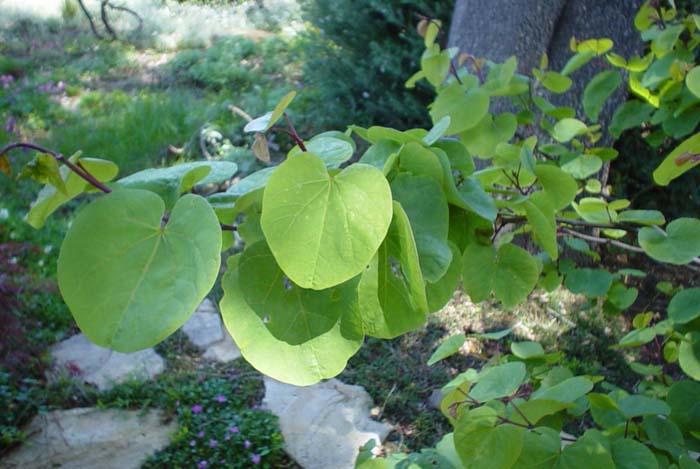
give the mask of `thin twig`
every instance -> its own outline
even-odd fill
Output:
[[[109,8],[114,10],[121,11],[128,13],[132,15],[137,19],[139,24],[135,30],[135,31],[139,31],[142,29],[143,25],[143,20],[139,14],[138,14],[133,10],[127,7],[123,6],[112,5],[112,4],[108,2],[107,5]]]
[[[78,0],[78,3],[81,9],[87,18],[89,22],[92,31],[95,36],[99,39],[103,39],[103,37],[97,30],[95,24],[91,15],[87,9],[83,2],[83,0]]]
[[[289,126],[291,131],[291,135],[295,142],[303,152],[306,152],[307,150],[303,140],[298,134],[291,120],[287,114],[288,113],[284,113],[285,118]]]
[[[109,23],[106,9],[108,4],[109,4],[109,0],[101,0],[101,8],[100,10],[102,22],[103,22],[107,31],[114,41],[117,39],[117,35]]]

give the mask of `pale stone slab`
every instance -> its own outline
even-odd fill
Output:
[[[333,468],[337,469],[354,468],[354,464],[360,448],[370,439],[374,439],[378,447],[392,429],[390,425],[372,420],[369,415],[372,402],[368,393],[360,386],[347,385],[335,379],[305,387],[299,387],[287,384],[265,377],[265,394],[263,405],[278,417],[281,431],[285,441],[287,453],[306,469],[320,469]]]
[[[229,362],[241,357],[241,352],[228,332],[224,331],[225,338],[222,340],[210,346],[203,355],[203,357],[209,359],[220,362],[225,363]]]
[[[166,362],[152,348],[131,353],[122,353],[101,347],[92,343],[82,334],[78,334],[51,347],[50,352],[54,360],[54,372],[67,371],[88,383],[94,384],[101,390],[108,390],[115,384],[130,379],[148,380],[164,371]]]
[[[217,308],[211,300],[205,299],[199,306],[195,312],[182,328],[185,334],[192,343],[204,351],[203,357],[209,359],[225,363],[241,357],[240,351],[224,326]]]
[[[16,450],[0,462],[0,466],[8,468],[50,468],[59,467],[80,469],[84,468],[117,469],[139,468],[149,456],[169,444],[171,435],[178,429],[174,422],[164,426],[160,412],[149,412],[142,416],[142,411],[114,410],[101,410],[94,408],[78,408],[76,409],[56,411],[35,417],[28,429],[28,433],[32,436]]]

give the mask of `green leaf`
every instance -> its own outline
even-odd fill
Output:
[[[392,154],[397,154],[403,146],[395,141],[382,139],[377,142],[368,148],[366,152],[362,156],[358,162],[370,165],[382,170],[387,161]]]
[[[534,169],[534,172],[537,177],[540,184],[543,188],[545,193],[550,199],[555,209],[559,210],[566,207],[573,201],[578,190],[576,182],[570,175],[553,165],[537,164]]]
[[[542,247],[552,260],[556,260],[558,256],[557,231],[555,220],[555,210],[546,194],[542,192],[534,192],[524,203],[527,219],[532,228],[535,242]]]
[[[673,422],[668,419],[662,418],[658,416],[648,416],[644,418],[643,427],[649,439],[654,447],[671,453],[674,457],[678,457],[681,451],[681,447],[684,443],[683,435],[677,426]]]
[[[634,440],[625,438],[613,441],[611,447],[613,460],[617,469],[658,469],[658,464],[654,455],[647,446]]]
[[[446,199],[441,187],[437,182],[427,176],[413,176],[407,173],[400,173],[391,184],[391,188],[394,199],[401,203],[409,218],[417,246],[421,269],[425,280],[432,283],[437,282],[447,271],[452,259],[452,252],[447,243],[447,239],[449,227],[449,211]]]
[[[607,293],[607,298],[606,303],[610,305],[615,309],[619,311],[625,310],[631,306],[637,298],[638,294],[638,289],[633,287],[628,289],[622,282],[614,282]]]
[[[242,197],[244,195],[259,189],[265,187],[271,175],[275,171],[276,167],[268,167],[250,174],[231,186],[226,193],[231,194],[236,198]]]
[[[308,153],[312,153],[323,160],[327,168],[336,168],[353,156],[354,149],[351,143],[343,139],[329,136],[318,136],[304,143]],[[289,153],[288,157],[291,158],[299,155],[303,151],[296,145]]]
[[[446,132],[450,125],[450,116],[445,116],[440,119],[423,139],[424,143],[429,146],[433,144],[439,140]]]
[[[487,368],[480,373],[478,381],[469,393],[470,397],[479,402],[484,403],[494,399],[509,396],[516,392],[525,379],[527,373],[525,365],[521,362],[513,362]]]
[[[581,51],[572,56],[567,62],[561,72],[562,75],[569,75],[580,68],[588,63],[594,58],[596,57],[596,53],[592,51]]]
[[[508,142],[514,135],[517,129],[517,119],[513,113],[504,113],[499,115],[494,120],[492,115],[488,114],[475,126],[461,133],[460,138],[465,145],[472,156],[479,158],[489,158],[493,157],[498,144]]]
[[[638,234],[638,240],[639,244],[649,256],[658,261],[681,265],[691,262],[694,257],[700,255],[700,220],[693,218],[679,218],[669,223],[666,227],[666,233],[658,229],[646,227],[641,229]]]
[[[544,417],[555,414],[567,408],[573,407],[573,404],[547,400],[538,399],[525,401],[521,399],[514,399],[509,407],[509,413],[508,418],[516,423],[523,424],[536,424]],[[514,409],[516,404],[518,410]]]
[[[264,192],[261,226],[271,250],[282,270],[295,283],[303,288],[324,289],[346,281],[362,272],[375,254],[388,230],[392,215],[391,191],[387,182],[381,172],[372,166],[355,164],[332,176],[327,172],[323,160],[311,153],[303,153],[283,162],[270,177]]]
[[[590,406],[591,414],[596,424],[603,428],[608,429],[613,428],[625,424],[626,420],[625,417],[615,401],[608,395],[597,393],[589,393],[587,396]]]
[[[485,191],[481,183],[477,178],[470,177],[464,179],[458,190],[464,202],[471,211],[483,218],[491,221],[495,220],[497,213],[497,208],[493,198]]]
[[[700,317],[700,288],[689,288],[680,291],[672,298],[668,306],[668,315],[676,324],[685,324],[699,317]]]
[[[115,182],[116,186],[123,188],[148,190],[159,195],[165,203],[166,209],[170,210],[182,193],[189,192],[197,183],[201,185],[222,182],[232,177],[237,171],[237,164],[230,162],[199,161],[180,164],[165,168],[150,168],[130,175]]]
[[[365,334],[375,337],[392,338],[421,326],[425,321],[428,308],[423,278],[420,268],[418,254],[412,230],[406,213],[398,202],[393,202],[393,218],[386,238],[361,278],[358,288],[361,316]]]
[[[666,221],[664,215],[660,212],[656,210],[625,210],[627,211],[620,212],[618,216],[618,221],[650,226],[653,225],[663,225]]]
[[[512,308],[524,300],[534,287],[539,276],[539,266],[528,252],[512,244],[502,244],[497,251],[493,246],[487,246],[474,243],[468,246],[464,252],[462,263],[463,287],[474,303],[487,299],[492,290],[497,298],[501,301],[506,308]]]
[[[452,169],[460,171],[465,175],[469,175],[473,173],[475,168],[474,163],[466,148],[463,143],[455,140],[439,140],[432,145],[438,148],[445,152],[450,162]]]
[[[679,458],[679,469],[700,469],[700,463],[694,458],[687,454],[681,454]]]
[[[577,52],[592,52],[599,56],[604,54],[610,50],[613,46],[613,41],[604,37],[599,39],[591,39],[583,41],[578,44],[576,48]]]
[[[244,127],[244,132],[265,132],[268,130],[277,122],[296,95],[296,91],[291,91],[280,100],[273,111],[266,113],[266,114],[251,121]]]
[[[674,421],[683,432],[696,432],[700,431],[700,383],[693,381],[685,380],[675,382],[668,391],[667,402],[671,408],[670,419]]]
[[[685,82],[687,87],[691,93],[693,93],[696,97],[700,97],[700,66],[696,66],[688,72],[685,78]]]
[[[488,112],[490,99],[487,92],[479,88],[472,88],[465,92],[456,81],[449,85],[440,91],[436,99],[430,107],[430,114],[435,125],[438,122],[445,116],[449,116],[451,120],[446,133],[450,135],[460,133],[477,125],[484,117]]]
[[[686,334],[680,346],[679,353],[679,364],[682,370],[690,377],[696,380],[700,380],[700,332],[693,331]]]
[[[416,176],[427,176],[434,180],[441,186],[443,186],[444,180],[444,172],[438,156],[434,152],[415,142],[410,142],[405,144],[398,155],[399,158],[398,167],[400,171],[410,173]]]
[[[555,124],[551,134],[554,139],[562,143],[568,142],[575,137],[583,134],[588,131],[586,124],[579,120],[572,118],[565,118],[560,120]]]
[[[651,341],[656,337],[656,331],[652,328],[644,328],[640,329],[637,329],[630,332],[620,339],[619,343],[619,347],[625,348],[638,347]]]
[[[610,124],[608,130],[613,137],[617,139],[625,130],[638,127],[643,123],[649,121],[655,108],[647,103],[635,100],[629,100],[618,107],[613,116]]]
[[[349,359],[361,346],[363,339],[357,303],[355,280],[321,291],[303,289],[294,284],[286,285],[284,275],[263,241],[247,248],[243,254],[229,258],[227,271],[222,281],[224,295],[220,305],[223,320],[245,359],[259,371],[280,381],[300,386],[311,385],[323,379],[331,378],[341,372]]]
[[[572,86],[572,80],[568,77],[562,74],[552,71],[542,72],[534,68],[531,73],[540,81],[545,88],[554,93],[559,94],[566,92]]]
[[[574,443],[565,447],[555,467],[557,469],[579,469],[585,467],[589,467],[599,469],[615,469],[615,464],[612,457],[609,440],[597,430],[588,430]]]
[[[122,352],[130,352],[153,346],[182,326],[212,287],[219,271],[221,240],[219,223],[211,206],[200,196],[186,195],[177,201],[165,226],[161,226],[165,208],[163,201],[152,192],[141,190],[117,190],[96,200],[79,212],[64,240],[58,260],[58,282],[63,297],[84,334],[96,344]]]
[[[675,148],[653,172],[654,181],[659,185],[664,186],[668,185],[672,180],[680,176],[700,163],[700,136],[700,132],[685,140]]]
[[[450,337],[438,347],[428,360],[427,365],[430,366],[458,352],[458,351],[466,341],[464,334],[457,334]]]
[[[613,280],[613,275],[602,269],[581,268],[583,269],[575,269],[566,274],[565,285],[572,293],[584,294],[587,296],[592,297],[605,295],[609,290]]]
[[[523,434],[523,447],[520,455],[513,467],[525,469],[533,468],[542,469],[552,468],[560,454],[561,450],[561,442],[559,432],[549,427],[538,427],[531,431],[525,431]]]
[[[450,70],[450,59],[449,52],[446,50],[440,51],[440,46],[437,44],[432,44],[431,46],[426,48],[420,60],[421,68],[425,77],[435,88],[442,84]]]
[[[602,168],[603,164],[602,160],[598,156],[590,154],[583,154],[561,165],[561,169],[570,175],[577,179],[584,179],[596,173]]]
[[[24,166],[20,174],[19,178],[30,178],[40,183],[54,186],[62,195],[67,195],[67,189],[66,189],[63,176],[60,171],[57,160],[51,155],[44,153],[37,153],[33,159]]]
[[[91,185],[64,165],[59,169],[66,189],[65,193],[60,192],[51,184],[45,186],[38,194],[37,199],[33,202],[25,220],[33,227],[37,229],[43,227],[46,220],[60,206],[89,189]],[[80,158],[76,156],[69,159],[74,163],[78,162],[100,182],[110,181],[118,174],[118,168],[112,161],[90,158]]]
[[[581,376],[569,378],[561,382],[549,387],[539,389],[532,394],[531,399],[556,401],[564,403],[572,403],[592,390],[594,384],[589,380]]]
[[[434,283],[427,282],[425,286],[425,291],[427,299],[429,312],[434,312],[439,310],[445,306],[454,295],[454,293],[458,286],[461,278],[461,253],[458,247],[453,243],[448,240],[448,244],[452,253],[452,260],[445,275]]]
[[[630,395],[619,400],[618,405],[626,418],[631,419],[635,417],[640,417],[648,415],[669,415],[672,409],[664,402],[658,399],[641,395]]]
[[[454,440],[457,451],[465,467],[473,468],[510,469],[519,457],[523,447],[523,437],[524,429],[505,424],[494,427],[480,427],[464,433],[458,425],[455,431]]]
[[[515,356],[524,360],[535,358],[539,358],[544,356],[544,350],[541,345],[537,342],[529,341],[523,342],[515,342],[511,343],[511,351]]]
[[[610,70],[601,72],[594,76],[585,88],[582,101],[584,112],[588,119],[597,123],[599,114],[606,100],[615,92],[622,82],[622,78],[618,71]]]

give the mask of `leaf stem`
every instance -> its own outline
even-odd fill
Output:
[[[302,151],[306,152],[307,149],[302,138],[298,134],[292,122],[287,113],[283,113],[291,131],[289,135],[291,136]]]
[[[56,160],[65,165],[73,172],[93,186],[105,193],[110,193],[112,190],[98,180],[81,165],[79,166],[73,163],[61,154],[31,142],[14,142],[0,149],[0,157],[17,148],[31,149],[53,156]]]

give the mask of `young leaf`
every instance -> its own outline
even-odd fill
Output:
[[[391,190],[382,173],[371,165],[355,164],[334,175],[328,173],[322,159],[310,153],[303,153],[283,162],[270,177],[264,192],[261,225],[271,250],[282,270],[291,280],[302,288],[325,289],[344,282],[362,272],[375,254],[388,230],[392,214]]]
[[[40,183],[52,185],[62,194],[67,196],[67,190],[62,176],[60,172],[57,160],[51,155],[43,153],[37,153],[32,161],[25,165],[20,174],[19,178],[30,178]]]
[[[582,102],[584,111],[589,120],[597,123],[599,114],[606,100],[615,92],[622,82],[622,78],[618,71],[611,70],[602,72],[593,77],[586,87],[584,91]]]
[[[554,139],[562,143],[568,142],[577,136],[586,133],[588,128],[585,123],[573,118],[565,118],[560,120],[555,124],[551,134]]]
[[[445,116],[449,116],[451,120],[448,128],[446,134],[451,135],[459,133],[469,129],[477,125],[484,117],[488,112],[490,99],[488,93],[478,88],[473,88],[465,92],[457,82],[453,82],[440,91],[436,99],[430,107],[430,114],[435,125],[438,122]]]
[[[456,353],[462,346],[465,342],[466,339],[464,334],[457,334],[452,336],[442,343],[435,351],[428,360],[427,365],[430,366]]]
[[[189,194],[177,200],[166,225],[161,226],[165,208],[161,198],[149,191],[124,189],[115,191],[96,200],[79,212],[63,243],[58,260],[58,282],[63,297],[84,334],[96,344],[122,352],[131,352],[153,346],[182,326],[212,287],[219,271],[221,240],[219,223],[211,206],[201,197]]]

